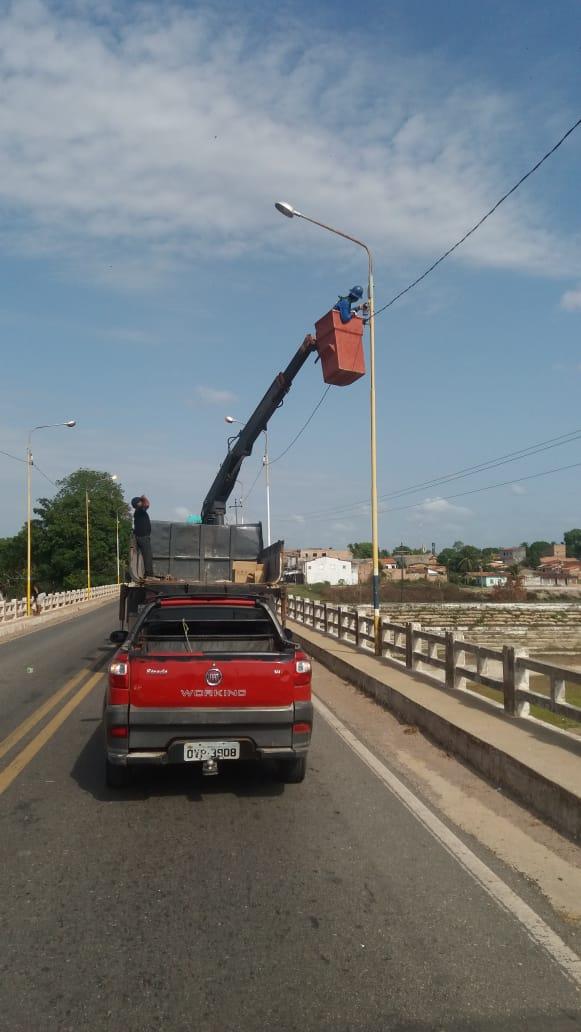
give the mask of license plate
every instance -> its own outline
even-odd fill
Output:
[[[203,761],[215,759],[232,760],[240,759],[240,742],[212,741],[205,741],[203,742],[189,742],[184,744],[184,761]]]

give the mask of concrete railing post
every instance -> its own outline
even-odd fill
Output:
[[[457,667],[466,665],[466,652],[455,648],[454,671],[454,687],[456,690],[465,691],[467,679],[466,677],[457,673]],[[457,633],[455,637],[456,644],[464,638],[464,634]]]
[[[515,666],[515,673],[514,677],[516,708],[516,716],[521,717],[528,717],[530,714],[530,704],[528,700],[522,700],[516,693],[520,691],[528,691],[529,687],[529,670],[518,662],[519,659],[525,659],[529,657],[528,649],[520,648],[514,648]]]
[[[323,627],[324,633],[328,634],[328,609],[327,604],[325,601],[322,605],[323,611]]]
[[[406,659],[406,669],[415,669],[417,665],[414,655],[417,643],[417,633],[420,629],[421,624],[414,622],[408,622],[406,625],[405,637]]]
[[[355,639],[354,643],[357,648],[360,646],[360,615],[359,610],[355,609],[355,620],[354,633]]]
[[[566,687],[566,681],[562,678],[553,676],[551,679],[550,692],[552,703],[562,703],[566,701],[565,691]]]
[[[512,715],[518,715],[518,710],[516,692],[517,681],[516,656],[516,649],[512,646],[503,646],[503,683],[504,709],[507,714]],[[520,715],[526,715],[522,712]]]
[[[445,661],[446,665],[445,674],[445,683],[447,688],[453,689],[455,685],[455,666],[454,633],[447,631],[445,634]]]

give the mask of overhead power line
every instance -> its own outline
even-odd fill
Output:
[[[444,501],[484,492],[490,490],[539,478],[563,471],[581,467],[581,462],[571,464],[562,466],[516,478],[478,488],[456,493],[439,499]],[[426,502],[421,502],[401,507],[386,507],[379,510],[381,512],[394,512],[403,511],[416,508],[421,508]]]
[[[242,502],[246,503],[256,484],[257,483],[262,472],[263,467],[262,462],[258,470],[255,478],[251,486],[248,491],[243,497]]]
[[[379,496],[380,501],[439,486],[449,482],[478,474],[534,455],[581,439],[581,428],[523,448],[454,472],[447,474]],[[368,503],[368,498],[339,506],[302,513],[305,518],[316,518],[328,515],[346,514]]]
[[[2,450],[0,450],[0,454],[1,454],[14,460],[22,463],[26,464],[27,460]]]
[[[573,124],[544,156],[520,178],[471,228],[455,243],[428,267],[422,274],[385,304],[377,309],[375,313],[376,317],[390,307],[398,300],[421,282],[440,264],[467,240],[471,235],[475,233],[490,216],[531,176],[557,151],[565,141],[581,124],[581,117]]]
[[[327,386],[322,395],[309,416],[298,432],[285,449],[275,458],[269,461],[269,466],[277,462],[284,457],[300,437],[311,421],[319,408],[324,401],[330,389],[330,385]]]
[[[581,124],[581,118],[575,122],[549,150],[460,238],[437,259],[419,276],[382,306],[375,311],[374,318],[385,311],[421,282],[439,265],[466,241],[470,236],[474,234],[491,215],[531,176],[560,148],[565,141]],[[327,387],[319,401],[302,427],[283,452],[272,461],[272,463],[279,461],[293,446],[300,437],[327,396],[330,387]]]

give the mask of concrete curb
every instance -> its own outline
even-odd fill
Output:
[[[308,654],[334,673],[376,700],[408,724],[416,725],[447,750],[457,756],[495,785],[501,787],[561,831],[576,839],[581,838],[581,756],[579,756],[579,794],[560,783],[557,777],[547,775],[513,755],[505,748],[500,748],[485,738],[458,725],[448,718],[434,711],[390,684],[390,669],[382,663],[380,669],[386,680],[374,677],[357,665],[358,652],[353,649],[353,662],[343,653],[341,657],[313,640],[309,637],[301,635],[301,625],[292,622],[293,635]],[[410,682],[414,682],[413,676],[406,672]],[[494,716],[495,721],[504,719]],[[529,723],[527,733],[532,730]]]
[[[69,620],[85,612],[89,612],[106,604],[117,600],[115,594],[94,600],[81,602],[37,616],[21,618],[0,626],[0,645],[43,629]]]

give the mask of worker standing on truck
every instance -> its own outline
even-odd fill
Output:
[[[147,511],[150,504],[146,495],[132,497],[131,504],[134,509],[134,534],[138,548],[143,558],[144,564],[144,573],[145,577],[150,577],[154,575],[153,570],[153,559],[151,545],[151,522]]]

